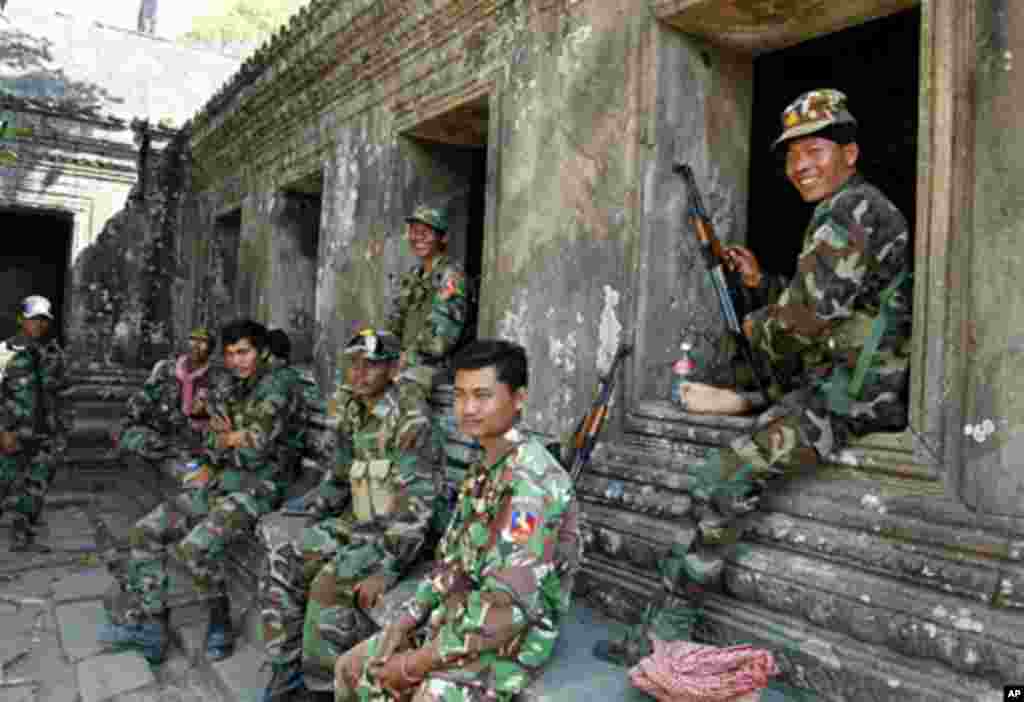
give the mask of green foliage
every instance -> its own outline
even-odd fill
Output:
[[[193,18],[192,29],[180,38],[186,42],[209,44],[226,47],[260,43],[271,35],[310,0],[215,0],[209,4],[209,14]]]

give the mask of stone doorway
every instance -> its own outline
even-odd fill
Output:
[[[285,281],[275,288],[275,293],[268,301],[270,308],[268,327],[282,329],[289,335],[292,345],[291,361],[295,363],[306,364],[313,362],[317,328],[316,311],[316,290],[323,196],[323,177],[320,171],[287,185],[277,200],[274,222],[274,237],[272,245],[272,280]]]
[[[74,220],[70,213],[22,208],[1,208],[0,213],[0,231],[3,235],[4,249],[0,261],[0,338],[8,338],[17,332],[17,314],[19,301],[30,294],[40,294],[51,300],[56,318],[53,332],[60,343],[64,343],[65,314],[66,304],[65,295],[67,288]]]
[[[487,183],[489,116],[489,95],[483,95],[415,126],[406,132],[402,141],[403,163],[409,170],[406,182],[410,184],[406,194],[410,210],[416,203],[423,202],[447,206],[449,211],[449,254],[464,265],[472,290],[471,303],[467,318],[467,339],[476,337],[487,211]]]
[[[867,179],[888,195],[906,217],[912,234],[915,222],[921,15],[919,7],[762,55],[754,59],[751,159],[748,218],[749,245],[768,270],[792,276],[805,227],[813,207],[802,202],[783,175],[781,159],[768,148],[780,131],[779,114],[794,98],[808,90],[827,87],[837,88],[848,96],[850,107],[859,122],[858,140],[861,152],[858,167]]]

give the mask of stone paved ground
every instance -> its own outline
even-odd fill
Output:
[[[158,502],[144,476],[95,475],[65,471],[51,494],[39,539],[55,548],[49,555],[26,556],[9,552],[9,518],[0,519],[0,702],[260,702],[268,676],[256,626],[257,614],[251,607],[251,592],[231,593],[240,639],[236,653],[227,660],[212,664],[205,661],[203,646],[206,624],[205,608],[181,571],[172,571],[172,648],[163,665],[152,668],[137,651],[106,651],[96,640],[97,625],[104,619],[102,596],[112,581],[96,557],[96,528],[101,522],[114,540],[123,543],[129,527]],[[651,699],[629,686],[624,671],[601,662],[588,653],[596,641],[609,635],[609,623],[590,621],[589,610],[582,608],[566,625],[558,659],[562,665],[548,673],[530,700],[534,702],[595,702],[600,699],[640,702]],[[331,693],[310,693],[308,702],[332,702]],[[766,690],[761,702],[783,702],[783,694]]]
[[[28,556],[9,552],[9,517],[0,521],[0,702],[100,702],[107,700],[139,702],[189,702],[202,700],[225,701],[221,690],[202,665],[189,658],[179,645],[175,645],[165,664],[153,669],[137,651],[105,651],[96,642],[96,626],[103,617],[102,596],[111,580],[95,557],[95,519],[103,518],[116,538],[153,504],[151,499],[134,490],[102,490],[103,486],[66,475],[52,491],[39,539],[54,547],[52,554]]]

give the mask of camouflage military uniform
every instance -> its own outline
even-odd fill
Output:
[[[283,540],[272,531],[273,521],[261,532],[268,547],[268,562],[259,586],[267,651],[272,663],[285,664],[298,660],[300,639],[306,672],[331,679],[335,659],[370,633],[352,607],[354,585],[372,574],[386,575],[390,588],[419,554],[426,534],[435,495],[435,456],[431,455],[427,409],[419,392],[407,384],[392,384],[370,409],[339,380],[329,414],[337,420],[339,443],[335,468],[325,474],[313,511],[319,522],[304,529],[297,541]],[[379,479],[374,472],[382,465],[395,472],[385,477],[399,487],[396,509],[388,516],[376,514],[377,525],[370,525],[358,499],[341,511],[360,486]]]
[[[256,374],[247,379],[224,376],[210,391],[211,413],[230,418],[234,430],[248,433],[245,447],[219,450],[215,445],[217,435],[210,433],[205,464],[196,467],[209,471],[210,481],[197,481],[192,488],[160,506],[136,523],[130,533],[131,557],[126,567],[112,562],[111,570],[122,586],[118,600],[107,604],[114,623],[132,623],[164,612],[168,583],[164,560],[168,546],[188,568],[199,590],[223,590],[225,582],[224,561],[226,545],[241,535],[251,533],[260,517],[278,507],[296,472],[296,451],[288,440],[300,400],[289,376],[276,372],[267,353],[262,354]]]
[[[127,411],[118,431],[118,446],[123,450],[153,460],[167,457],[180,448],[198,448],[202,442],[201,425],[194,425],[183,412],[181,383],[177,377],[178,368],[188,356],[180,356],[162,360],[156,363],[142,389],[130,398],[127,404]],[[197,400],[208,401],[211,377],[215,383],[217,371],[211,366],[207,366],[207,370],[194,380],[193,403]]]
[[[751,313],[752,345],[770,361],[786,392],[761,418],[762,429],[734,441],[730,449],[712,455],[703,471],[704,485],[694,492],[699,500],[699,540],[704,555],[689,560],[690,575],[699,582],[713,582],[721,570],[720,546],[734,542],[739,535],[732,525],[735,516],[751,508],[744,502],[772,478],[812,468],[855,435],[904,428],[907,416],[905,393],[908,375],[912,288],[908,275],[911,255],[906,221],[896,207],[877,189],[856,173],[829,197],[819,202],[807,228],[795,275],[776,302]],[[873,333],[875,319],[883,308],[888,319],[876,353],[871,356],[862,387],[855,399],[848,392],[862,349]]]
[[[460,489],[455,516],[440,545],[436,570],[421,582],[413,599],[406,605],[409,618],[428,625],[428,640],[422,645],[434,648],[434,659],[442,665],[417,687],[412,698],[419,701],[455,702],[511,699],[528,685],[551,656],[562,621],[570,606],[572,587],[582,555],[578,508],[569,476],[537,440],[527,440],[514,428],[505,437],[513,442],[513,449],[494,465],[475,464]],[[337,665],[336,699],[381,702],[394,699],[374,681],[366,662],[374,657],[387,629],[349,652]]]
[[[45,345],[20,335],[0,344],[0,432],[14,432],[22,448],[16,454],[0,455],[0,512],[14,508],[16,521],[36,522],[43,508],[45,496],[63,459],[71,422],[67,407],[59,395],[66,385],[64,351],[53,341]]]
[[[325,413],[325,404],[318,385],[309,370],[299,368],[275,358],[272,362],[275,371],[289,383],[300,400],[296,413],[292,423],[294,428],[289,437],[289,441],[300,456],[309,453],[313,448],[311,441],[310,423],[314,416]]]
[[[392,303],[392,308],[386,327],[402,340],[402,350],[406,353],[407,373],[429,389],[432,371],[453,349],[462,337],[467,314],[467,296],[465,274],[460,264],[444,255],[437,257],[429,274],[419,265],[400,277],[398,293]]]

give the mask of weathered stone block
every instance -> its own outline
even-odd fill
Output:
[[[99,656],[82,661],[78,665],[78,677],[82,702],[103,702],[121,694],[154,684],[156,680],[148,664],[140,654],[133,651]]]
[[[98,627],[107,620],[102,601],[88,601],[59,606],[56,610],[57,622],[62,647],[67,658],[73,663],[97,654],[106,648],[97,641]]]
[[[101,598],[108,588],[114,584],[114,578],[104,570],[98,569],[93,569],[70,575],[58,581],[53,584],[53,595],[56,602],[61,603]]]

